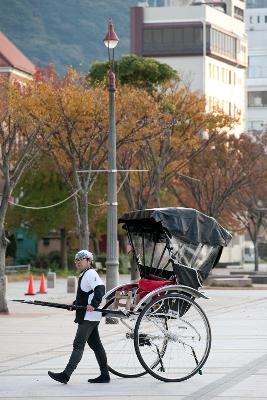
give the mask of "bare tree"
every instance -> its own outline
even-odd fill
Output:
[[[258,202],[251,198],[246,200],[242,197],[242,204],[246,207],[246,211],[243,209],[239,214],[238,212],[237,218],[246,229],[252,242],[254,246],[254,264],[255,272],[259,271],[259,259],[258,261],[259,255],[258,250],[259,240],[259,236],[261,229],[266,227],[266,210],[261,210],[258,205]]]
[[[249,181],[245,188],[242,189],[237,192],[234,197],[235,205],[238,210],[235,215],[235,216],[241,227],[246,229],[254,246],[254,264],[256,273],[259,269],[259,263],[258,259],[259,255],[258,251],[259,239],[261,231],[267,229],[267,191],[266,187],[267,183],[267,173],[266,164],[267,160],[266,155],[260,160],[257,161],[258,169],[251,174]]]

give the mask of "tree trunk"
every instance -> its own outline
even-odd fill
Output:
[[[161,183],[161,173],[157,167],[156,174],[156,175],[154,191],[153,195],[156,206],[157,207],[159,208],[161,205],[160,197]]]
[[[253,241],[254,247],[254,258],[255,272],[258,272],[259,270],[258,254],[258,241],[256,240],[257,241]]]
[[[88,209],[88,207],[87,192],[81,191],[79,205],[80,205],[79,209],[80,219],[80,228],[79,232],[80,244],[80,249],[88,249],[89,247],[89,235],[90,237],[89,230]]]
[[[100,252],[99,246],[99,242],[97,238],[94,236],[95,237],[91,238],[92,242],[93,242],[94,254],[99,254]]]
[[[68,265],[67,248],[67,235],[66,228],[61,228],[60,231],[61,253],[61,265],[64,270],[64,271],[68,271]]]
[[[0,229],[0,313],[9,313],[8,306],[7,308],[6,293],[6,283],[5,268],[5,264],[6,244],[6,240],[5,233],[4,228]]]

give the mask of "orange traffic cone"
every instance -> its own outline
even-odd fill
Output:
[[[37,294],[35,292],[33,278],[32,274],[30,274],[29,278],[29,282],[27,294],[26,292],[25,295],[33,295]]]
[[[39,291],[38,293],[42,294],[46,294],[47,292],[46,293],[45,282],[44,273],[41,274],[40,282],[40,286]]]

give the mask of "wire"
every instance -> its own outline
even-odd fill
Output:
[[[88,202],[88,205],[99,207],[101,206],[108,205],[108,203],[106,200],[105,202],[97,204],[92,203]],[[128,173],[126,175],[119,188],[117,191],[117,195],[119,193],[123,186],[125,182],[129,175],[130,170],[129,172],[128,170]]]
[[[33,209],[35,210],[46,209],[58,206],[58,205],[62,204],[67,201],[74,196],[81,190],[79,189],[72,194],[63,200],[57,203],[51,205],[39,207],[29,206],[22,205],[11,201],[9,199],[8,203],[15,206],[27,209]],[[128,177],[129,173],[129,171],[126,175],[119,188],[117,191],[117,195],[119,193],[125,182]],[[99,204],[89,203],[88,201],[88,205],[99,207],[105,205],[109,204],[108,203],[107,201],[104,202]]]
[[[74,196],[78,193],[80,189],[78,189],[72,194],[70,196],[59,202],[51,205],[45,206],[40,207],[26,206],[16,203],[13,202],[9,200],[8,202],[13,205],[23,208],[30,209],[36,209],[34,210],[45,209],[55,207],[65,202]]]

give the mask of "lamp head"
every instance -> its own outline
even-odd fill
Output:
[[[108,49],[112,49],[116,47],[119,41],[119,39],[115,31],[114,32],[114,28],[111,17],[109,20],[108,27],[108,31],[105,36],[103,40],[103,41],[105,45]]]

